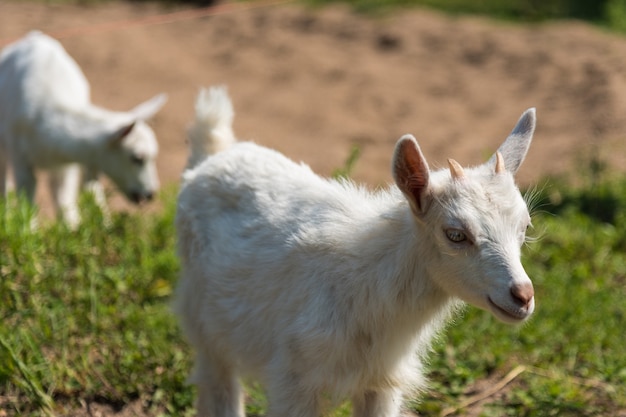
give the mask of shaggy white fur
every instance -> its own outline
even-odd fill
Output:
[[[106,212],[103,189],[97,178],[100,172],[105,173],[129,199],[136,203],[151,199],[159,187],[155,163],[158,147],[153,131],[145,122],[161,108],[167,99],[166,95],[161,94],[139,105],[129,112],[115,112],[92,105],[90,98],[90,87],[80,68],[57,41],[40,32],[35,31],[5,48],[0,55],[0,196],[5,196],[8,168],[12,166],[17,190],[33,201],[36,185],[35,169],[47,169],[50,173],[50,185],[53,198],[60,215],[70,226],[75,227],[80,221],[77,205],[77,198],[81,186],[94,192],[97,201]]]
[[[404,396],[425,384],[421,364],[433,337],[461,300],[486,310],[508,324],[525,321],[534,310],[534,289],[520,262],[520,250],[530,218],[527,207],[512,178],[528,151],[535,125],[535,109],[526,111],[509,137],[490,161],[475,168],[464,168],[450,159],[450,169],[431,172],[415,139],[407,134],[397,142],[392,168],[396,186],[372,193],[347,181],[327,180],[316,175],[306,165],[294,163],[278,152],[248,142],[235,142],[231,128],[232,110],[225,88],[214,88],[199,95],[197,109],[213,108],[211,116],[198,110],[190,138],[192,152],[179,197],[176,222],[182,270],[176,306],[184,330],[197,355],[192,381],[198,386],[198,412],[200,416],[244,416],[240,377],[259,379],[267,389],[270,417],[318,417],[325,408],[347,398],[352,400],[355,417],[388,417],[400,415]],[[211,149],[222,149],[228,148],[205,158]]]

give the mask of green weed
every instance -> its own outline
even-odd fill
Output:
[[[11,415],[67,414],[82,401],[98,400],[118,407],[138,399],[151,415],[192,415],[193,389],[184,383],[192,363],[192,353],[182,339],[176,321],[169,308],[179,268],[174,246],[174,190],[164,196],[162,211],[151,215],[116,213],[106,227],[97,206],[86,197],[80,205],[85,221],[79,230],[71,231],[61,224],[43,220],[33,227],[33,208],[13,196],[0,203],[0,414]],[[533,220],[538,236],[524,251],[524,264],[536,287],[537,310],[530,322],[518,328],[499,323],[488,314],[471,307],[436,341],[429,363],[430,389],[411,406],[422,415],[463,414],[473,395],[504,380],[511,370],[518,371],[505,388],[491,394],[481,408],[483,416],[546,416],[613,415],[626,409],[626,357],[623,353],[626,285],[626,179],[604,176],[578,189],[555,184],[538,191],[540,211]],[[250,416],[263,416],[267,407],[264,395],[257,386],[250,385],[247,411]],[[335,416],[350,415],[347,404]]]
[[[52,406],[52,399],[68,408],[82,399],[96,399],[113,404],[122,404],[139,397],[150,409],[175,413],[190,406],[192,394],[184,381],[190,365],[190,355],[180,338],[176,322],[170,313],[169,298],[177,276],[178,266],[174,248],[173,206],[154,216],[119,214],[114,216],[110,226],[104,226],[101,213],[93,202],[86,199],[80,204],[85,223],[74,233],[58,222],[31,227],[31,209],[27,203],[11,198],[1,204],[0,253],[0,406],[11,414],[24,415]]]
[[[626,31],[626,0],[600,0],[596,1],[580,0],[483,0],[479,1],[463,0],[305,0],[304,3],[319,6],[338,2],[348,4],[357,11],[372,15],[384,14],[391,11],[395,11],[413,7],[425,7],[442,11],[454,15],[464,15],[471,14],[488,16],[494,18],[520,22],[532,22],[565,19],[577,19],[601,25],[617,31]]]

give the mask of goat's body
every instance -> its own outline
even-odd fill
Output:
[[[413,138],[407,136],[399,141],[394,159],[394,174],[398,187],[372,193],[347,181],[326,180],[316,175],[305,165],[295,163],[275,151],[249,143],[236,143],[230,127],[232,108],[213,106],[212,119],[198,113],[196,123],[190,130],[192,152],[179,197],[176,222],[182,268],[176,305],[185,333],[197,353],[193,382],[198,385],[198,412],[200,416],[243,417],[243,401],[239,378],[247,376],[264,382],[269,397],[270,417],[318,417],[327,404],[351,398],[356,417],[398,417],[404,395],[423,385],[422,363],[432,339],[461,298],[491,312],[505,322],[518,322],[527,318],[534,308],[533,289],[519,262],[519,246],[530,217],[501,156],[477,169],[430,172]],[[534,127],[534,112],[523,117],[511,136],[516,143],[519,129],[527,146]],[[506,143],[501,147],[515,170],[523,158]],[[225,90],[214,89],[199,99],[225,103]],[[227,148],[207,158],[211,150]],[[229,122],[218,123],[221,113]],[[487,227],[479,221],[487,219]]]
[[[362,392],[406,388],[420,384],[419,362],[409,353],[426,350],[425,345],[449,309],[449,297],[434,286],[420,261],[411,255],[429,249],[420,247],[419,237],[413,235],[406,203],[400,194],[387,191],[374,195],[353,185],[319,178],[306,166],[296,164],[276,152],[248,143],[241,143],[207,160],[195,170],[185,174],[186,186],[180,196],[178,225],[185,268],[179,294],[179,309],[188,335],[197,335],[194,344],[236,367],[238,374],[252,372],[270,385],[279,383],[278,391],[297,388],[321,397],[325,394],[352,397]],[[399,261],[412,258],[409,266]]]
[[[6,193],[6,178],[9,162],[12,167],[18,191],[24,192],[29,200],[33,200],[36,184],[35,169],[50,170],[53,197],[64,218],[72,225],[76,225],[79,220],[75,202],[82,182],[98,193],[97,197],[103,202],[103,196],[96,179],[100,171],[124,170],[121,161],[116,168],[106,162],[106,153],[116,147],[112,144],[107,148],[107,139],[113,141],[120,131],[129,136],[131,130],[141,152],[152,159],[156,154],[156,142],[149,127],[137,119],[137,115],[131,112],[114,112],[91,104],[89,84],[79,67],[58,42],[40,32],[32,32],[21,40],[7,47],[0,56],[0,151],[6,156],[0,162],[0,196]],[[111,177],[125,192],[139,194],[143,193],[144,183],[140,186],[120,173]],[[150,178],[143,180],[150,191],[158,186],[155,170],[150,167]]]

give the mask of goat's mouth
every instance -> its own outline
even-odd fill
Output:
[[[499,319],[505,322],[510,323],[519,323],[527,319],[531,315],[532,309],[525,309],[518,308],[513,310],[504,308],[495,303],[490,297],[487,297],[488,302],[494,315]]]
[[[143,202],[147,202],[152,200],[154,195],[152,192],[147,192],[143,193],[139,192],[131,192],[127,194],[128,199],[135,204],[138,205],[142,204]]]

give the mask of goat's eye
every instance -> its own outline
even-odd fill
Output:
[[[456,229],[448,229],[445,231],[448,239],[453,242],[458,243],[463,242],[467,240],[467,236],[466,235],[463,231]]]
[[[131,161],[135,164],[138,165],[143,165],[145,160],[144,158],[138,155],[134,154],[133,153],[130,157]]]

